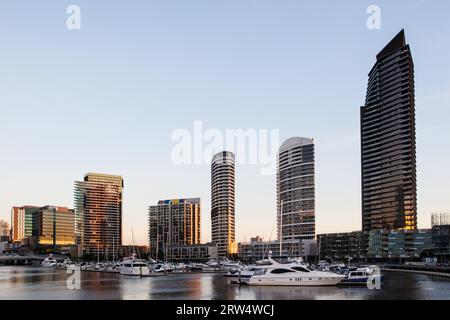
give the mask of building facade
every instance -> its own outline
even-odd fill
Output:
[[[307,240],[291,239],[284,241],[280,244],[279,240],[271,241],[263,241],[261,238],[257,237],[248,242],[243,242],[238,244],[238,254],[239,260],[246,262],[254,263],[259,260],[265,259],[270,255],[273,257],[302,257],[305,261],[313,260],[317,253],[317,244],[316,240],[306,239]],[[280,251],[280,246],[281,244],[281,254]]]
[[[368,249],[368,257],[378,259],[401,258],[419,258],[423,251],[431,249],[433,246],[432,237],[432,233],[430,229],[402,230],[394,230],[379,229],[370,231]]]
[[[212,243],[208,243],[206,244],[184,245],[169,246],[168,251],[168,260],[176,262],[205,262],[211,259],[218,259],[217,245]]]
[[[48,246],[48,245],[55,246],[60,246],[75,245],[75,215],[74,210],[65,207],[51,206],[46,206],[39,209],[37,216],[37,227],[38,231],[37,236],[39,245]]]
[[[211,167],[211,212],[212,234],[212,242],[217,245],[219,257],[225,257],[231,254],[237,253],[235,237],[235,155],[231,152],[224,151],[218,153],[213,157]]]
[[[11,211],[11,240],[14,242],[20,242],[25,239],[33,236],[37,236],[37,214],[39,210],[40,206],[31,206],[27,205],[20,207],[13,207]]]
[[[400,230],[376,229],[374,230],[365,232],[359,231],[347,233],[340,233],[324,234],[318,235],[319,250],[321,259],[340,261],[346,261],[350,258],[357,260],[388,260],[411,259],[420,259],[422,253],[426,252],[432,249],[434,244],[432,229]]]
[[[0,220],[0,242],[5,242],[9,241],[10,237],[10,229],[9,225],[6,221]]]
[[[201,238],[201,230],[200,221],[201,211],[200,198],[191,198],[186,199],[160,200],[157,205],[149,207],[149,245],[151,257],[160,259],[166,256],[170,247],[175,246],[187,246],[200,244]]]
[[[433,246],[432,251],[433,255],[437,257],[439,262],[446,263],[450,262],[450,224],[437,224],[432,227],[432,232]]]
[[[323,234],[317,235],[317,240],[319,247],[320,259],[335,260],[345,261],[350,258],[354,259],[358,259],[365,258],[364,235],[362,231],[355,231],[355,232]]]
[[[298,240],[315,239],[315,167],[314,140],[305,138],[295,137],[289,139],[282,144],[279,150],[278,159],[277,182],[277,221],[278,239],[285,241],[296,239]]]
[[[89,173],[84,176],[84,181],[75,181],[74,196],[75,224],[76,240],[79,247],[79,255],[85,254],[92,255],[99,255],[111,257],[116,248],[122,244],[122,197],[124,185],[122,176],[93,173]]]
[[[365,106],[361,107],[360,121],[361,125],[361,157],[362,179],[362,228],[364,232],[376,229],[397,229],[413,230],[417,228],[416,166],[414,66],[410,48],[406,43],[404,31],[402,30],[377,56],[377,60],[369,74]]]

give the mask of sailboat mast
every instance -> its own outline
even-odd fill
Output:
[[[135,256],[135,252],[134,239],[134,231],[132,227],[132,243],[133,253]]]
[[[279,247],[280,254],[280,258],[282,255],[282,250],[283,232],[283,200],[281,200],[280,207],[280,236],[279,243],[280,249]]]
[[[115,262],[114,247],[114,238],[113,236],[112,243],[112,258],[113,264]]]

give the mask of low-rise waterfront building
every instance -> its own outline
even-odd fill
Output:
[[[255,237],[249,242],[244,242],[238,243],[238,258],[243,261],[249,262],[253,262],[264,259],[270,254],[275,257],[285,256],[294,257],[301,257],[308,260],[315,256],[317,251],[317,242],[313,239],[292,239],[281,241],[281,254],[280,251],[280,241],[278,240],[265,242],[261,237]]]
[[[0,254],[4,254],[3,253],[8,251],[9,247],[9,242],[5,241],[0,241]]]
[[[329,260],[340,261],[345,261],[350,258],[358,260],[365,259],[373,260],[408,259],[419,259],[424,251],[430,250],[433,246],[432,229],[400,230],[377,229],[369,232],[363,232],[359,231],[347,233],[335,233],[318,235],[320,258]]]
[[[180,262],[189,262],[193,261],[198,262],[204,262],[210,259],[219,259],[217,245],[213,243],[205,243],[207,244],[184,245],[180,245],[170,246],[168,249],[167,257],[169,261]]]
[[[10,238],[10,230],[9,225],[6,221],[0,220],[0,242],[8,242]]]
[[[439,262],[446,263],[450,260],[450,224],[445,225],[437,225],[433,226],[432,231],[432,240],[433,244],[432,253],[438,260]]]
[[[430,229],[402,230],[390,230],[380,229],[370,231],[368,246],[368,257],[371,258],[381,259],[398,258],[419,258],[423,251],[432,248],[432,234]]]
[[[317,236],[318,246],[319,244],[320,259],[335,260],[343,261],[352,258],[352,259],[365,257],[364,242],[364,236],[363,232],[359,231],[354,232],[321,234]]]

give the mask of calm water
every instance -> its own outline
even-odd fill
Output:
[[[0,269],[0,299],[169,299],[200,299],[204,300],[215,299],[235,300],[242,299],[260,300],[269,299],[281,300],[286,299],[450,299],[450,280],[423,275],[396,272],[386,273],[384,283],[381,290],[369,290],[365,287],[298,287],[294,288],[284,287],[253,287],[228,284],[221,274],[173,274],[169,276],[143,279],[110,274],[90,272],[83,272],[81,278],[81,290],[68,290],[66,284],[66,280],[70,275],[61,270],[55,270],[37,267],[3,266]]]

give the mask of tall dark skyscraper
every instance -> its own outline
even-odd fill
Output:
[[[376,229],[417,229],[416,167],[415,108],[414,73],[414,66],[410,48],[406,43],[403,29],[377,56],[377,60],[369,75],[365,106],[361,107],[361,145],[362,179],[362,227],[364,231]]]

